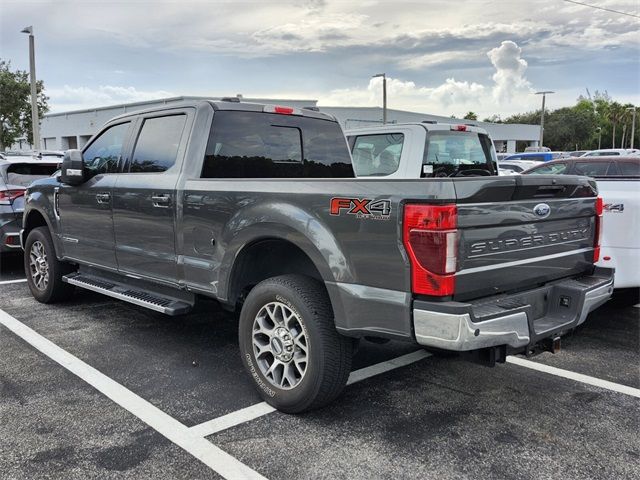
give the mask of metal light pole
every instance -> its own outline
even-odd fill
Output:
[[[552,91],[541,91],[534,94],[538,95],[542,95],[542,108],[540,128],[539,147],[541,148],[543,147],[544,127],[544,118],[545,108],[546,94],[552,94],[556,92]]]
[[[387,124],[387,94],[386,79],[386,75],[385,73],[381,73],[379,74],[373,75],[372,78],[382,77],[383,81],[383,124]]]
[[[31,97],[32,123],[32,127],[33,145],[36,150],[40,150],[39,119],[37,104],[37,87],[35,67],[35,49],[34,42],[33,27],[31,26],[25,28],[20,32],[29,34],[29,49],[30,71]]]
[[[636,107],[634,106],[632,107],[628,107],[627,110],[632,110],[632,124],[631,139],[630,148],[633,149],[634,147],[635,126],[636,114]]]
[[[596,131],[598,132],[598,150],[602,149],[601,148],[601,141],[602,129],[601,127],[597,127]]]

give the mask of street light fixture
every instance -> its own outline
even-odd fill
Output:
[[[629,107],[625,109],[628,110],[632,110],[632,122],[631,141],[630,148],[634,150],[634,144],[635,128],[636,112],[636,108],[634,105],[633,107]]]
[[[543,147],[544,125],[544,119],[545,105],[546,95],[556,93],[553,91],[540,91],[535,93],[537,95],[542,95],[542,108],[540,128],[539,147]]]
[[[30,71],[31,95],[32,125],[33,146],[36,148],[34,149],[40,151],[39,118],[37,104],[37,86],[35,68],[35,51],[33,30],[33,26],[29,26],[20,31],[29,35],[29,49]]]
[[[382,77],[383,81],[383,124],[387,124],[387,97],[386,78],[386,74],[384,73],[380,73],[372,76],[372,78],[375,78]]]
[[[598,134],[598,150],[602,149],[601,148],[601,141],[602,131],[602,127],[598,127],[597,126],[596,131]]]

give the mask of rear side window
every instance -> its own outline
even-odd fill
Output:
[[[38,179],[50,177],[59,167],[56,165],[20,164],[19,162],[8,166],[6,174],[7,178],[5,182],[9,185],[28,186],[32,182]]]
[[[575,162],[575,170],[574,174],[578,175],[595,176],[605,176],[607,172],[610,162]]]
[[[459,132],[435,131],[427,134],[427,139],[423,158],[422,177],[438,177],[474,175],[494,175],[493,162],[491,151],[491,142],[487,135],[470,132]]]
[[[134,173],[156,173],[163,172],[169,169],[176,163],[177,155],[186,122],[186,114],[151,118],[145,119],[133,153],[129,172]]]
[[[638,162],[618,162],[617,164],[620,175],[625,176],[640,176],[640,161]]]
[[[84,162],[90,176],[108,173],[114,173],[118,171],[118,163],[121,157],[123,146],[131,122],[121,123],[110,127],[103,132],[84,150],[83,155]]]
[[[349,178],[354,176],[348,149],[342,130],[336,122],[305,117],[255,112],[231,111],[219,111],[215,114],[205,156],[201,178]]]
[[[512,164],[500,164],[499,162],[499,168],[506,169],[504,170],[509,170],[515,172],[521,172],[524,170],[521,166],[517,166]]]
[[[352,153],[354,168],[357,176],[361,177],[366,176],[384,176],[389,175],[397,171],[399,166],[404,140],[404,135],[400,133],[390,133],[386,134],[380,134],[356,136],[353,145]]]
[[[555,163],[553,164],[549,164],[533,169],[525,173],[529,174],[565,174],[567,169],[567,163]]]

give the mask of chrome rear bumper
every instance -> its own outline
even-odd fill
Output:
[[[505,345],[514,349],[520,349],[538,342],[542,339],[560,335],[584,322],[588,314],[608,300],[613,290],[613,271],[609,269],[598,269],[597,274],[579,279],[562,280],[538,289],[475,303],[456,303],[414,302],[413,316],[414,330],[417,342],[423,346],[454,351],[467,351]],[[545,315],[536,317],[535,311],[544,311]]]

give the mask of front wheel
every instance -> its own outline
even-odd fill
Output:
[[[72,266],[57,259],[52,239],[47,227],[39,227],[30,231],[25,242],[24,265],[27,282],[31,292],[35,299],[43,303],[53,303],[68,299],[72,294],[74,290],[73,286],[63,282],[62,277],[73,271]]]
[[[333,401],[343,390],[351,369],[352,340],[339,334],[335,328],[330,301],[326,291],[321,283],[311,278],[299,275],[285,275],[265,280],[254,287],[246,298],[240,315],[239,344],[244,364],[264,400],[277,409],[287,413],[298,413],[319,408]]]

